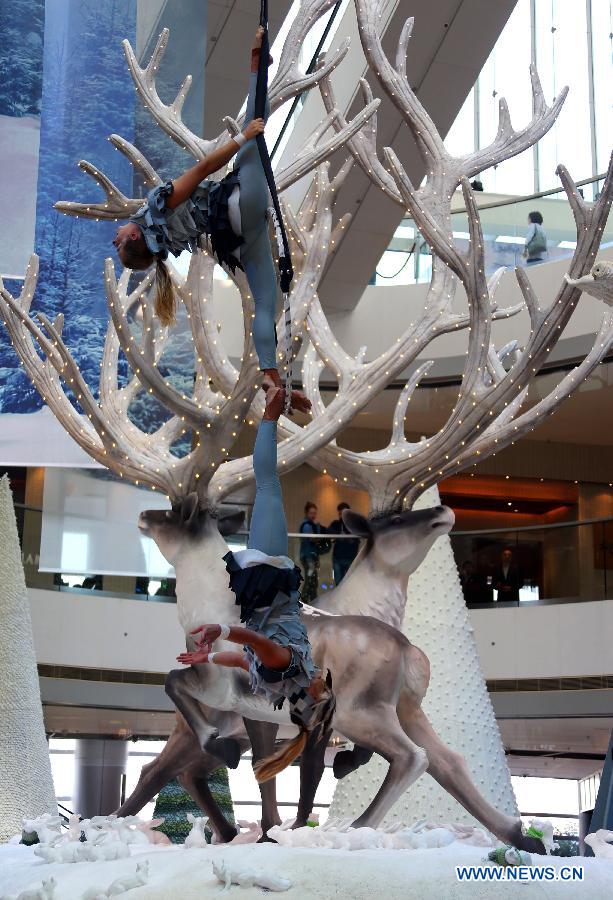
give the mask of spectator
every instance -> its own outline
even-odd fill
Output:
[[[102,590],[102,575],[90,575],[85,577],[81,585],[81,589],[94,590]]]
[[[353,539],[333,540],[332,560],[334,581],[337,587],[349,569],[359,550],[359,539]],[[345,502],[341,502],[337,507],[338,517],[328,527],[327,531],[329,534],[346,535],[350,534],[342,519],[342,513],[344,509],[350,509],[350,505]]]
[[[330,542],[320,541],[305,538],[300,541],[300,561],[304,571],[304,584],[301,591],[301,598],[304,603],[312,603],[317,596],[319,585],[319,556],[330,550]],[[316,504],[310,501],[305,504],[305,517],[299,528],[300,534],[322,534],[326,531],[318,521],[318,509]]]
[[[494,586],[498,593],[498,600],[512,601],[519,602],[519,591],[520,587],[523,583],[518,566],[514,563],[512,550],[506,547],[502,552],[500,565],[495,573],[494,580]]]
[[[538,211],[533,211],[528,214],[528,218],[529,228],[525,240],[525,248],[523,254],[528,264],[535,263],[543,261],[543,256],[547,251],[547,238],[546,233],[543,227],[543,219],[542,214]]]
[[[482,601],[484,598],[483,581],[475,571],[472,561],[468,560],[462,564],[460,571],[460,580],[465,601],[468,604]]]

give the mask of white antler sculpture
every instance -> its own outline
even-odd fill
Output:
[[[307,337],[303,383],[317,413],[317,420],[304,427],[283,419],[279,461],[285,472],[306,460],[369,491],[374,508],[386,508],[406,497],[411,502],[427,485],[502,446],[559,403],[597,363],[608,347],[609,322],[605,319],[595,349],[562,388],[517,421],[526,388],[518,390],[521,379],[506,372],[491,339],[492,322],[518,314],[524,303],[498,310],[494,293],[501,273],[486,285],[478,213],[466,187],[472,242],[465,260],[456,249],[450,231],[450,202],[457,185],[481,169],[528,148],[553,124],[566,94],[563,90],[551,107],[546,105],[536,71],[532,71],[533,119],[521,132],[512,128],[505,101],[500,100],[500,127],[491,146],[455,160],[448,154],[434,124],[408,84],[404,62],[413,25],[410,19],[401,33],[395,65],[386,58],[377,30],[380,3],[356,0],[360,34],[367,58],[380,84],[404,116],[428,164],[426,184],[415,191],[393,152],[386,151],[387,170],[376,153],[376,104],[365,81],[361,87],[367,107],[349,123],[336,108],[330,75],[345,54],[341,49],[309,76],[303,76],[293,61],[308,29],[332,4],[326,0],[304,3],[290,30],[271,89],[272,108],[309,86],[319,85],[329,115],[304,146],[300,158],[277,176],[282,189],[309,170],[314,171],[312,184],[299,211],[286,210],[297,274],[292,296],[294,340],[299,344]],[[230,449],[249,410],[258,417],[262,400],[255,397],[255,356],[250,338],[251,302],[242,278],[235,279],[242,296],[245,338],[240,369],[230,361],[207,309],[212,292],[213,259],[203,252],[194,255],[186,279],[175,276],[175,286],[187,310],[197,357],[194,395],[183,395],[162,376],[157,366],[165,334],[158,335],[146,297],[147,279],[130,295],[125,274],[117,283],[112,262],[106,265],[106,291],[114,329],[109,328],[97,404],[61,338],[61,321],[39,327],[27,315],[35,283],[34,262],[19,302],[2,293],[8,327],[26,368],[56,414],[85,450],[121,475],[163,490],[174,501],[196,489],[203,503],[219,501],[253,477],[250,457],[227,461]],[[332,178],[323,159],[344,144],[376,185],[410,211],[435,253],[432,280],[422,315],[408,324],[396,343],[371,362],[348,354],[335,339],[317,296],[318,283],[347,226],[348,216],[333,226],[334,205],[350,164]],[[470,328],[469,353],[457,405],[439,434],[413,445],[403,437],[407,404],[430,364],[419,363],[400,394],[394,414],[391,444],[378,453],[361,454],[337,448],[334,437],[372,397],[423,356],[431,340],[444,333]],[[164,31],[145,69],[139,66],[128,43],[125,47],[130,70],[141,99],[167,134],[198,159],[206,155],[224,136],[208,141],[193,135],[181,121],[181,107],[190,84],[187,78],[172,105],[161,102],[154,83],[169,37]],[[91,217],[126,218],[140,202],[123,197],[104,175],[88,163],[82,164],[108,194],[106,204],[57,203],[60,211]],[[127,407],[139,389],[138,381],[174,415],[154,435],[144,435],[128,420]],[[574,195],[574,208],[585,220],[571,273],[580,273],[586,259],[594,259],[586,234],[598,233],[609,207],[610,178],[593,211]],[[567,317],[558,313],[535,331],[513,371],[520,372],[551,351]],[[152,185],[161,181],[143,155],[125,140],[113,135],[113,142]],[[326,407],[321,397],[318,380],[325,366],[338,377],[338,393]],[[191,427],[197,444],[189,455],[178,461],[169,450],[173,441]],[[118,389],[116,371],[120,347],[138,379]],[[468,295],[468,314],[453,313],[452,302],[458,277]],[[79,416],[61,390],[59,376],[76,389],[85,414]],[[139,305],[143,313],[140,335],[130,321],[131,310]],[[522,273],[518,275],[527,308],[535,309]],[[35,351],[33,337],[48,357],[45,364]],[[563,174],[566,189],[573,194],[571,179]],[[330,126],[336,137],[321,142]],[[568,287],[562,298],[574,295]]]

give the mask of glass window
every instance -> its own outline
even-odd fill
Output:
[[[529,69],[531,58],[530,0],[519,0],[515,8],[479,76],[479,146],[484,147],[491,143],[495,137],[499,120],[498,105],[502,96],[507,100],[514,128],[522,128],[529,120],[532,108]],[[516,194],[529,193],[534,190],[533,158],[531,149],[483,173],[482,181],[486,192]]]
[[[609,0],[591,0],[592,26],[591,39],[593,58],[594,107],[596,156],[596,174],[606,171],[613,142],[612,91],[613,33],[613,3]]]
[[[472,88],[461,109],[451,127],[445,139],[445,146],[448,152],[454,156],[462,156],[475,150],[475,89]]]
[[[536,2],[535,8],[536,60],[546,99],[549,104],[567,84],[570,90],[556,123],[538,144],[539,164],[538,168],[539,180],[538,190],[545,190],[560,184],[554,171],[559,163],[563,163],[576,181],[586,177],[592,172],[591,149],[586,5],[568,0],[550,0],[550,2]]]

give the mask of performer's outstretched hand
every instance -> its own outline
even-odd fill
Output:
[[[177,662],[183,665],[198,665],[208,662],[209,652],[211,652],[208,649],[191,652],[186,652],[182,653],[177,656]]]
[[[207,653],[214,641],[221,637],[221,626],[218,624],[207,624],[209,625],[204,625],[190,632],[192,636],[199,635],[195,642],[200,649],[207,648]]]

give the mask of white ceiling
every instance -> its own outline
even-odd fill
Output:
[[[250,50],[253,37],[259,21],[259,3],[254,0],[207,0],[207,31],[205,85],[205,135],[209,137],[219,134],[223,127],[222,120],[224,116],[237,114],[246,96],[250,65]],[[291,5],[291,0],[269,0],[269,34],[272,43]]]
[[[613,445],[613,364],[603,364],[571,395],[560,408],[527,436],[526,440],[579,443],[604,446]],[[418,388],[410,401],[406,423],[407,434],[417,436],[433,434],[444,424],[458,394],[459,386]],[[389,437],[395,404],[400,390],[395,388],[382,392],[353,420],[351,428],[382,431],[380,445],[386,444],[385,435]],[[551,390],[564,376],[564,372],[538,376],[531,394],[531,402],[535,402]],[[333,398],[334,392],[326,391],[323,395],[326,403]]]
[[[574,718],[548,719],[503,719],[498,722],[511,774],[563,778],[582,778],[602,769],[601,760],[573,758],[573,754],[599,754],[604,760],[613,727],[613,718]],[[540,756],[528,755],[522,756],[521,751],[543,754]],[[567,758],[559,754],[567,754]]]

